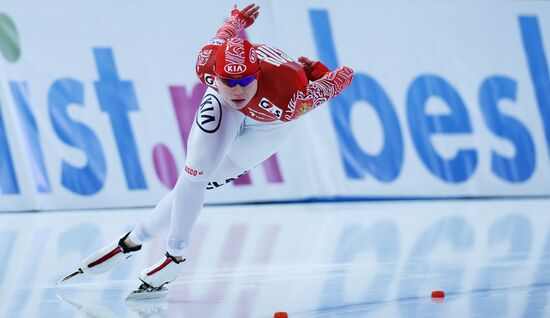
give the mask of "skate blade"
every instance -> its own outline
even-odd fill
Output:
[[[138,289],[129,294],[126,299],[127,302],[139,301],[148,300],[160,300],[165,299],[168,293],[168,289],[164,287],[161,288],[161,289],[153,291],[141,290],[143,289]]]
[[[58,285],[76,276],[84,273],[82,269],[80,267],[79,269],[68,275],[64,277],[55,284]]]

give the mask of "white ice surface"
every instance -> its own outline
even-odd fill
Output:
[[[4,289],[0,301],[0,317],[260,317],[272,317],[276,311],[286,311],[293,317],[550,317],[550,200],[504,200],[460,201],[420,201],[206,207],[195,230],[183,273],[177,281],[169,285],[169,292],[165,301],[124,302],[126,295],[140,284],[137,278],[139,271],[162,255],[164,243],[162,237],[148,245],[139,256],[133,257],[112,272],[103,275],[77,277],[61,286],[53,286],[58,279],[75,268],[83,257],[133,226],[148,210],[81,211],[77,212],[0,214],[0,280]],[[440,303],[430,299],[431,290],[445,290],[446,296]]]

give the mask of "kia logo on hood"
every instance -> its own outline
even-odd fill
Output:
[[[228,64],[224,66],[224,71],[229,74],[240,74],[246,71],[247,68],[246,65],[242,64]]]

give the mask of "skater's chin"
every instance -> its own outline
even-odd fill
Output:
[[[231,106],[237,109],[240,109],[246,106],[247,102],[247,100],[243,99],[231,99]]]

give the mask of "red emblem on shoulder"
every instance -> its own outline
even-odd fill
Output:
[[[298,98],[295,103],[295,109],[292,115],[290,116],[293,118],[297,118],[303,115],[313,108],[314,101],[313,98],[308,98],[304,99]]]

